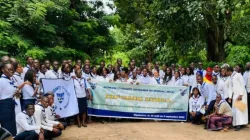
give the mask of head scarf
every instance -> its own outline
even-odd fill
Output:
[[[206,73],[206,75],[205,76],[208,81],[212,81],[212,75],[213,74],[209,75]],[[213,69],[209,67],[205,70],[208,72],[211,72],[211,74],[213,70]]]

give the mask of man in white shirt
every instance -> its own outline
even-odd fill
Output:
[[[226,87],[222,81],[220,79],[219,81],[216,75],[214,75],[213,77],[212,75],[212,80],[214,88],[217,94],[220,94],[223,100],[225,99]]]
[[[243,76],[245,84],[245,85],[247,92],[248,106],[248,110],[249,108],[248,113],[248,119],[250,123],[250,62],[247,62],[246,67],[246,71],[245,71]]]
[[[216,64],[213,69],[212,76],[217,76],[218,79],[220,76],[220,68],[218,64]]]
[[[17,134],[14,139],[17,140],[35,140],[39,139],[40,140],[44,139],[43,130],[40,126],[36,124],[36,121],[33,115],[35,111],[35,108],[33,104],[27,104],[25,107],[25,111],[19,113],[16,117]]]
[[[21,73],[23,80],[26,73],[29,69],[32,69],[33,59],[33,58],[28,56],[27,58],[26,56],[27,66],[23,68],[23,72],[22,75]]]
[[[234,71],[232,67],[228,67],[230,68],[227,68],[227,75],[230,76],[230,80],[229,93],[229,102],[231,102],[233,103],[232,107],[233,113],[233,126],[236,126],[235,131],[239,131],[242,125],[247,125],[248,123],[248,117],[247,98],[247,93],[244,85],[244,81],[243,76],[239,73],[235,71]],[[235,106],[235,105],[237,102],[241,104],[240,105],[244,107],[243,109]]]
[[[59,71],[59,62],[57,61],[53,61],[52,67],[53,69],[52,70],[48,70],[45,74],[45,78],[53,79],[54,78],[55,79],[62,78],[62,76],[60,72]]]
[[[40,103],[39,103],[35,105],[35,111],[34,115],[36,122],[37,125],[44,129],[44,137],[48,139],[52,139],[52,138],[60,136],[62,134],[61,130],[63,129],[63,125],[56,121],[52,121],[48,119],[47,114],[45,112],[45,108],[49,107],[48,106],[48,98],[43,96],[41,99]]]
[[[197,85],[192,86],[194,87],[198,87],[199,91],[200,89],[201,95],[205,98],[206,114],[204,115],[208,115],[213,109],[214,105],[216,101],[216,93],[212,84],[207,83],[203,81],[203,79],[201,75],[199,75],[196,77],[197,81]]]

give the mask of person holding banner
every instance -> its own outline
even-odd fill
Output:
[[[174,80],[175,78],[174,86],[183,86],[183,79],[182,79],[179,71],[177,69],[174,74]]]
[[[114,78],[109,77],[108,72],[109,74],[109,72],[107,68],[102,68],[102,74],[95,79],[98,81],[103,81],[110,82],[114,81],[112,79]]]
[[[159,69],[154,69],[153,73],[154,77],[153,77],[158,85],[162,85],[163,83],[163,78],[162,80],[159,73]]]
[[[65,80],[70,80],[71,79],[73,75],[71,71],[72,67],[70,64],[66,64],[62,66],[62,78]]]
[[[60,72],[59,69],[59,65],[58,61],[54,60],[56,61],[53,61],[52,68],[52,70],[47,70],[45,74],[45,78],[52,79],[57,79],[62,77]]]
[[[198,124],[199,126],[201,119],[202,113],[200,111],[202,108],[204,104],[204,97],[201,96],[203,95],[201,95],[199,90],[197,87],[193,88],[192,95],[192,96],[189,100],[189,107],[190,119],[192,120],[192,124]]]
[[[87,127],[86,121],[87,111],[87,95],[89,95],[89,98],[92,99],[92,94],[91,96],[90,92],[91,94],[90,89],[91,88],[88,82],[83,78],[82,77],[82,71],[80,70],[78,70],[74,73],[76,73],[76,79],[74,79],[74,85],[76,93],[78,103],[79,113],[77,116],[78,127],[80,128],[81,126],[86,127]]]
[[[156,80],[148,75],[148,69],[144,68],[143,71],[143,77],[142,75],[139,79],[140,81],[140,84],[148,84],[157,85],[157,84]]]
[[[133,71],[132,73],[132,77],[127,80],[127,83],[132,84],[136,84],[137,86],[140,82],[140,80],[139,79],[136,71]]]
[[[173,85],[173,83],[174,79],[172,78],[174,78],[172,73],[172,69],[171,68],[167,68],[165,74],[165,75],[163,79],[163,84],[166,85]]]

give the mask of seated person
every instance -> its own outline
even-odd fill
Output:
[[[189,100],[189,106],[190,120],[192,120],[192,124],[198,124],[199,126],[201,119],[202,113],[200,111],[202,108],[204,104],[204,97],[202,97],[198,88],[196,86],[194,89],[193,87],[193,91],[192,95],[193,94],[191,98]]]
[[[56,114],[55,109],[54,99],[54,95],[53,92],[48,92],[44,95],[48,98],[49,102],[48,100],[48,106],[45,110],[46,115],[47,113],[48,120],[55,121],[61,118],[60,117],[60,116]],[[65,130],[66,126],[67,128],[67,123],[61,122],[59,123],[63,124]]]
[[[44,138],[43,131],[40,126],[37,125],[33,115],[35,111],[35,108],[33,104],[29,103],[27,105],[26,103],[25,109],[24,111],[19,113],[16,117],[17,135],[18,136],[15,136],[14,140],[35,140],[42,139]]]
[[[7,130],[1,127],[0,128],[0,140],[13,140],[13,138],[10,132]]]
[[[55,137],[57,137],[61,135],[61,130],[64,129],[62,124],[56,121],[52,121],[48,119],[47,114],[46,115],[45,110],[48,106],[48,98],[44,96],[42,98],[41,96],[41,101],[37,104],[35,106],[35,111],[34,115],[37,125],[42,127],[44,130],[44,135],[45,139],[51,139]]]
[[[208,119],[207,126],[209,130],[219,130],[224,129],[221,131],[227,132],[227,131],[233,120],[232,115],[232,110],[228,103],[224,100],[222,100],[222,98],[221,94],[217,94],[216,99],[215,108],[215,112],[208,116],[207,117]]]

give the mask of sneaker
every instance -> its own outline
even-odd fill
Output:
[[[240,126],[237,126],[235,129],[235,131],[240,131]]]

